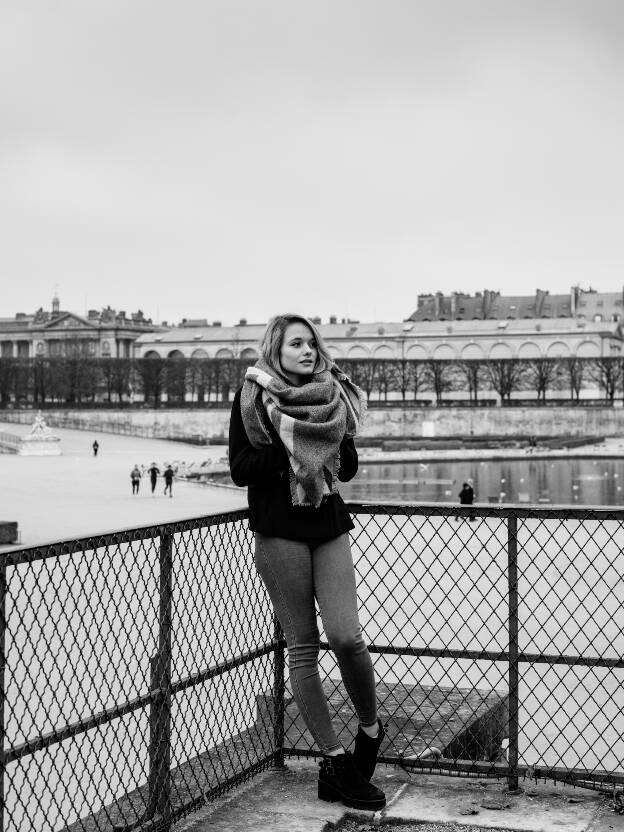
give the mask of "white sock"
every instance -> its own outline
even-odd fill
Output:
[[[369,726],[361,725],[363,732],[369,737],[373,739],[377,738],[379,734],[379,723],[375,722],[374,724]]]

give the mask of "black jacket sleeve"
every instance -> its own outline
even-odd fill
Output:
[[[257,485],[281,471],[286,471],[288,467],[288,459],[286,450],[282,443],[276,438],[272,444],[259,449],[253,447],[249,440],[243,424],[240,405],[240,389],[235,396],[230,417],[229,438],[229,463],[232,480],[238,486]]]
[[[344,436],[340,446],[340,467],[338,473],[338,479],[342,482],[346,482],[352,479],[355,475],[358,469],[358,455],[353,438]]]

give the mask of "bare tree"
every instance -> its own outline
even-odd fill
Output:
[[[426,382],[430,389],[434,392],[436,399],[438,406],[442,400],[442,394],[452,388],[452,379],[451,362],[443,360],[429,359],[424,362],[425,376]]]
[[[14,394],[16,402],[26,403],[32,401],[34,390],[34,364],[33,360],[27,358],[15,357]]]
[[[166,366],[166,385],[167,399],[168,403],[172,403],[183,404],[186,399],[187,372],[187,366],[188,360],[182,356],[172,356],[167,359]]]
[[[419,391],[425,383],[426,377],[424,362],[405,358],[401,358],[393,361],[390,370],[392,374],[392,389],[401,393],[401,398],[404,403],[407,399],[407,393],[411,391],[415,400]]]
[[[368,359],[359,358],[355,359],[340,359],[338,364],[354,383],[364,390],[369,401],[370,401],[372,392],[375,387],[379,361],[376,359]]]
[[[561,366],[558,359],[544,357],[528,360],[526,366],[525,380],[532,388],[536,390],[538,400],[545,402],[547,390],[554,386],[561,377],[562,373]]]
[[[379,398],[387,402],[388,398],[388,392],[396,388],[394,385],[396,381],[396,377],[393,366],[395,362],[391,359],[379,359],[377,362],[377,370],[376,375],[377,389],[379,394]]]
[[[613,402],[616,391],[621,381],[623,372],[621,356],[604,356],[592,360],[589,366],[589,376],[604,391],[606,400]]]
[[[464,381],[469,393],[469,398],[471,402],[477,402],[478,396],[478,392],[483,381],[484,381],[485,369],[483,361],[479,359],[467,359],[456,362],[456,368],[458,377]]]
[[[151,401],[152,405],[156,408],[160,406],[164,384],[166,371],[166,364],[165,359],[159,356],[141,357],[137,362],[136,366],[142,389],[144,401],[147,403]]]
[[[415,401],[417,398],[418,394],[426,385],[427,374],[425,361],[419,360],[410,361],[410,385]]]
[[[588,360],[576,357],[575,355],[561,360],[562,378],[565,379],[570,390],[570,398],[578,401],[580,398],[580,392],[583,386],[583,381],[588,369]]]
[[[256,359],[252,357],[242,358],[236,358],[216,359],[221,365],[219,371],[221,401],[228,402],[232,391],[236,391],[242,384],[244,380],[246,371],[248,367],[254,364]]]
[[[393,376],[394,389],[401,393],[401,400],[405,402],[407,393],[410,388],[410,366],[411,362],[408,359],[402,358],[392,362],[390,370]]]
[[[16,367],[14,358],[5,356],[0,358],[0,406],[6,406],[11,400],[11,394],[13,390],[15,381],[15,373]]]
[[[135,364],[133,360],[129,358],[118,358],[114,360],[113,385],[117,398],[120,403],[130,395],[130,391],[133,386],[132,382],[135,375]]]
[[[526,369],[523,362],[517,359],[494,359],[487,362],[485,366],[486,372],[492,388],[497,392],[502,401],[510,401],[511,393],[520,389]]]
[[[33,364],[33,399],[35,404],[45,405],[48,392],[48,376],[47,359],[40,357],[35,357]]]

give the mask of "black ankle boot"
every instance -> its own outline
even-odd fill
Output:
[[[380,810],[385,806],[386,800],[383,792],[368,782],[355,767],[352,755],[347,752],[336,756],[325,756],[319,764],[318,795],[319,799],[332,802],[342,801],[346,806],[359,809],[374,811]]]
[[[380,719],[377,719],[378,735],[374,738],[369,737],[363,730],[361,726],[358,726],[358,731],[356,736],[353,757],[355,766],[365,779],[370,781],[375,769],[378,751],[385,735],[385,731]]]

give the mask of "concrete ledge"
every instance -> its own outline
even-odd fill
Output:
[[[378,683],[376,687],[380,718],[388,725],[387,737],[380,750],[380,756],[414,758],[430,755],[432,749],[444,758],[494,761],[503,758],[502,742],[508,735],[508,692],[488,689]],[[357,731],[357,719],[342,682],[336,679],[324,680],[324,686],[339,739],[347,748],[351,745]],[[287,690],[284,744],[286,748],[309,749],[312,754],[316,745],[303,722],[296,705]],[[272,700],[267,696],[259,698],[258,709],[262,722],[270,719],[268,709]]]
[[[411,777],[394,768],[379,767],[373,780],[387,793],[387,808],[377,813],[353,811],[342,806],[319,801],[316,794],[317,766],[310,761],[289,761],[287,771],[264,773],[243,791],[190,817],[180,828],[188,832],[324,832],[341,829],[360,832],[395,828],[421,832],[484,829],[523,832],[624,832],[624,818],[610,810],[608,798],[596,793],[559,784],[522,782],[523,792],[517,796],[506,793],[504,782],[418,774]]]

